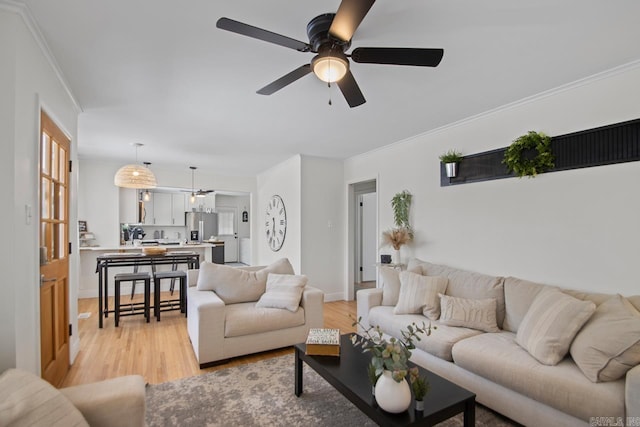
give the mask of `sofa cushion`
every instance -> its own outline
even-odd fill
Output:
[[[286,309],[293,312],[298,310],[304,288],[308,280],[306,275],[286,275],[269,273],[267,280],[265,293],[260,298],[256,304],[256,307]]]
[[[399,275],[399,271],[393,268],[382,266],[379,271],[382,282],[382,288],[383,292],[382,297],[382,305],[387,306],[393,306],[397,305],[401,286]]]
[[[227,304],[232,304],[242,302],[250,302],[257,301],[265,291],[267,278],[269,273],[284,274],[294,274],[293,268],[287,258],[283,258],[262,269],[255,271],[249,271],[228,266],[207,262],[203,262],[200,266],[200,271],[198,276],[197,287],[198,290],[209,290],[213,291]]]
[[[426,276],[407,271],[404,271],[399,274],[401,285],[398,303],[393,310],[394,314],[405,314],[422,313],[428,318],[432,320],[437,320],[440,315],[440,303],[438,294],[446,291],[448,279],[440,277]]]
[[[543,290],[548,289],[554,289],[559,290],[559,288],[533,282],[513,277],[507,277],[504,281],[505,313],[505,317],[502,328],[504,330],[516,333],[519,326],[538,293]]]
[[[502,326],[505,315],[505,304],[503,282],[503,278],[454,268],[443,265],[434,264],[417,259],[413,259],[409,261],[408,267],[412,269],[419,269],[423,275],[447,277],[449,281],[445,294],[456,297],[463,298],[477,299],[492,298],[496,298],[496,318],[498,327]]]
[[[591,417],[600,416],[621,417],[625,415],[625,385],[624,380],[595,384],[588,380],[569,357],[554,366],[548,366],[540,363],[515,342],[516,334],[508,332],[483,334],[460,341],[453,348],[453,359],[457,365],[484,378],[588,422]]]
[[[540,292],[533,302],[519,327],[517,334],[517,342],[542,364],[554,365],[561,361],[567,353],[574,337],[587,320],[591,317],[596,308],[594,303],[590,301],[582,301],[556,290],[545,290],[544,292]]]
[[[416,347],[435,356],[448,361],[452,361],[451,350],[455,343],[463,339],[480,334],[480,331],[461,327],[452,327],[441,324],[437,322],[430,322],[434,325],[437,325],[437,329],[433,330],[431,336],[424,336],[424,334],[420,334],[421,340],[415,342]],[[393,315],[393,307],[376,306],[372,308],[369,313],[369,324],[372,326],[379,326],[385,334],[396,337],[401,337],[401,330],[406,330],[407,326],[414,322],[420,326],[424,323],[428,324],[429,322],[427,318],[420,314]]]
[[[0,376],[0,425],[17,427],[28,426],[57,426],[62,427],[89,426],[77,408],[58,390],[41,378],[29,372],[16,369],[9,369]]]
[[[594,382],[617,380],[625,375],[627,371],[640,363],[640,312],[621,295],[616,295],[597,307],[596,311],[575,338],[570,349],[571,355],[578,366],[588,379]]]
[[[459,298],[440,294],[441,308],[441,314],[440,323],[449,326],[457,326],[470,328],[488,332],[499,332],[496,322],[496,301],[494,298],[482,299],[475,299]]]
[[[279,330],[299,326],[305,324],[305,310],[301,306],[296,312],[275,308],[263,308],[255,307],[256,303],[250,302],[246,303],[238,303],[225,306],[225,338],[262,333],[268,331]]]

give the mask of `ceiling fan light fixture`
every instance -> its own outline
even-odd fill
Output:
[[[328,50],[317,55],[311,60],[311,67],[315,75],[321,80],[328,83],[332,83],[340,80],[345,76],[349,69],[349,64],[347,58],[342,52],[334,50]]]

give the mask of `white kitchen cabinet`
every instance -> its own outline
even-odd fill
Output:
[[[138,199],[137,190],[128,188],[119,188],[119,222],[122,223],[132,224],[137,223],[138,219],[137,220]]]
[[[184,226],[185,224],[185,195],[182,193],[171,193],[172,211],[172,220],[171,225]]]
[[[154,193],[153,202],[153,219],[154,217],[153,224],[156,225],[172,225],[172,193]]]

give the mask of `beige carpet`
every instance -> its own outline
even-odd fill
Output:
[[[147,387],[147,423],[148,427],[163,426],[344,426],[376,426],[373,422],[309,367],[304,367],[304,392],[298,399],[294,394],[294,355],[287,355],[242,366],[229,368],[203,375]],[[506,427],[516,425],[509,420],[477,404],[476,415],[476,426]],[[439,425],[445,427],[462,426],[462,415],[457,416]]]

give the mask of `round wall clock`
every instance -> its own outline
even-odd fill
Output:
[[[272,251],[276,252],[280,250],[285,240],[287,226],[286,211],[284,203],[281,197],[277,195],[273,195],[270,199],[266,208],[265,222],[267,243]]]

